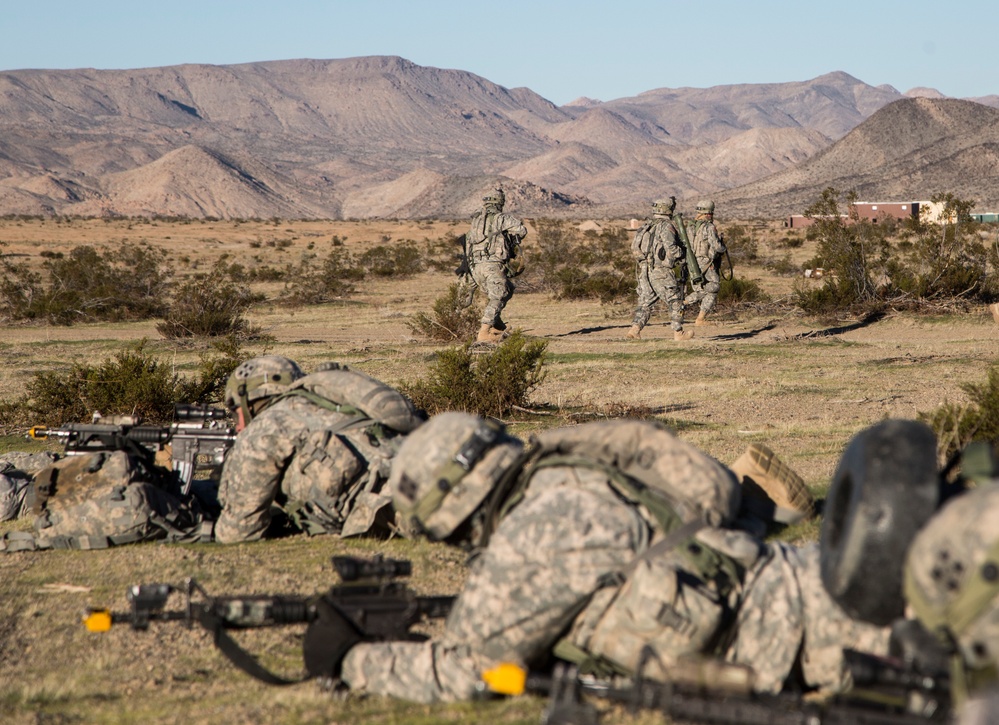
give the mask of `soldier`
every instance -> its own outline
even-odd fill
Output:
[[[239,435],[223,466],[219,491],[222,510],[215,528],[216,539],[224,543],[260,539],[271,524],[272,506],[280,507],[295,526],[311,534],[332,533],[344,536],[384,532],[389,518],[390,498],[379,493],[403,435],[422,423],[422,418],[403,395],[378,380],[335,363],[324,364],[316,373],[305,375],[295,361],[272,355],[245,361],[232,373],[226,385],[225,404],[233,411]]]
[[[999,667],[999,486],[993,480],[947,502],[917,534],[910,547],[905,560],[904,583],[905,602],[923,627],[948,647],[952,657],[950,665],[953,698],[959,711],[968,699],[979,700],[966,714],[966,722],[974,722],[974,711],[984,710],[994,715],[999,713],[995,689],[999,684],[996,674]]]
[[[818,582],[817,551],[801,553],[785,546],[768,547],[747,532],[730,528],[740,508],[741,489],[731,471],[658,426],[640,421],[607,421],[543,432],[529,449],[497,423],[462,413],[446,413],[432,419],[408,438],[394,461],[389,486],[403,531],[474,548],[479,552],[440,638],[424,642],[363,642],[351,627],[331,628],[341,634],[328,646],[327,670],[354,690],[425,702],[472,698],[483,671],[505,660],[529,668],[547,666],[553,655],[598,675],[631,674],[662,678],[683,656],[722,653],[734,662],[759,666],[757,689],[778,691],[798,664],[809,685],[842,687],[841,647],[848,643],[878,649],[887,635],[876,628],[852,623],[817,592],[803,591]],[[806,625],[820,632],[814,639],[803,635]],[[753,611],[739,605],[748,596]]]
[[[688,237],[704,279],[699,288],[695,288],[684,299],[685,306],[700,302],[700,309],[694,324],[698,326],[714,324],[705,319],[714,309],[720,287],[720,260],[726,249],[713,222],[714,202],[709,200],[698,202],[695,219],[688,229]]]
[[[505,195],[502,189],[495,189],[483,198],[483,208],[474,214],[466,238],[467,257],[473,284],[484,291],[488,298],[477,337],[477,342],[497,342],[503,339],[506,326],[500,317],[503,309],[512,296],[515,288],[511,280],[510,262],[517,257],[520,243],[528,232],[520,219],[504,213]]]
[[[672,218],[675,207],[675,196],[653,202],[653,216],[636,234],[632,243],[632,253],[637,261],[637,277],[638,305],[633,318],[633,323],[627,334],[628,338],[639,339],[642,330],[649,320],[654,306],[661,298],[669,307],[674,340],[686,340],[693,337],[693,330],[683,331],[682,292],[673,270],[674,265],[685,260],[685,251]]]

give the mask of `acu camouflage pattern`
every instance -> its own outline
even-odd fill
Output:
[[[573,645],[601,647],[625,640],[629,647],[591,654],[631,663],[638,657],[636,646],[657,609],[645,611],[638,633],[611,635],[606,624],[625,619],[608,611],[629,564],[647,548],[659,525],[650,512],[620,495],[604,460],[616,457],[623,465],[655,471],[658,445],[643,446],[638,433],[641,428],[666,450],[662,457],[676,465],[670,484],[693,518],[703,509],[713,509],[715,517],[729,516],[733,500],[737,509],[738,493],[717,496],[718,489],[735,487],[734,479],[717,463],[655,426],[635,421],[616,421],[545,433],[535,444],[549,453],[529,465],[519,498],[497,526],[483,552],[473,561],[468,580],[446,623],[445,634],[438,640],[419,643],[362,643],[351,649],[343,662],[342,676],[352,689],[423,702],[472,698],[483,670],[504,660],[530,667],[545,663],[567,630],[573,627]],[[679,599],[694,595],[685,588],[682,595],[668,597],[677,610],[673,628],[658,624],[658,649],[666,661],[700,651],[706,641],[713,641],[722,609],[708,594],[689,605]],[[667,575],[676,581],[690,573],[679,574],[669,551],[653,562],[630,578],[629,612],[654,595],[654,579]],[[590,441],[591,459],[581,461],[583,436]],[[696,494],[684,498],[685,481]],[[604,444],[598,454],[594,443]]]
[[[0,456],[0,522],[11,520],[26,516],[30,513],[30,504],[25,507],[25,502],[34,474],[55,462],[58,458],[57,454],[50,452],[27,453],[23,452],[10,452]]]
[[[714,265],[716,256],[724,253],[726,249],[720,238],[712,220],[698,217],[688,227],[688,237],[704,279],[699,289],[695,288],[684,298],[684,305],[690,305],[700,301],[700,311],[707,315],[715,308],[720,287],[720,276]]]
[[[669,308],[672,328],[675,332],[682,330],[682,318],[683,312],[682,293],[672,267],[683,259],[685,255],[675,224],[671,219],[663,217],[650,220],[637,234],[631,249],[637,261],[637,281],[638,303],[632,323],[642,329],[648,323],[656,301],[663,300]],[[640,234],[648,239],[640,239]]]
[[[513,248],[526,236],[527,230],[520,219],[502,212],[498,206],[487,205],[472,217],[469,231],[465,237],[473,286],[483,290],[488,299],[480,322],[496,329],[504,329],[500,314],[515,291],[506,264],[515,252]],[[507,240],[516,240],[511,245]]]
[[[842,649],[851,648],[882,655],[888,652],[889,629],[853,620],[832,600],[821,583],[818,545],[796,548],[781,542],[772,542],[745,578],[743,598],[732,630],[732,639],[725,656],[729,661],[750,666],[755,672],[756,691],[776,693],[782,688],[797,663],[806,686],[830,692],[843,691],[851,685],[843,660]]]
[[[219,493],[222,510],[215,529],[216,539],[223,543],[261,539],[270,523],[272,505],[282,507],[299,526],[310,533],[330,533],[348,536],[372,532],[385,526],[391,499],[379,493],[401,439],[396,432],[346,402],[341,411],[325,408],[301,396],[280,397],[257,415],[239,435],[223,467]],[[346,376],[342,370],[332,370],[310,374],[296,384],[336,401],[353,396],[343,390],[357,383],[371,394],[370,377]],[[379,382],[380,388],[392,390]],[[381,396],[382,402],[393,398]]]
[[[123,451],[108,451],[67,457],[40,471],[35,478],[27,498],[32,504],[35,533],[33,537],[9,535],[2,545],[7,550],[58,548],[92,549],[151,540],[193,541],[202,539],[205,533],[201,515],[195,505],[186,503],[146,479],[150,476]]]

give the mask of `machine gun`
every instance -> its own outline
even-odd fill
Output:
[[[749,668],[713,660],[682,662],[670,669],[671,681],[661,682],[637,677],[629,686],[619,686],[580,675],[574,666],[558,665],[551,676],[529,675],[515,665],[502,665],[483,674],[484,687],[491,692],[502,694],[541,693],[550,698],[542,720],[543,725],[596,725],[599,721],[598,711],[583,695],[614,701],[634,708],[660,711],[670,719],[722,725],[918,725],[948,721],[950,715],[949,678],[946,674],[930,675],[906,667],[900,661],[851,650],[844,650],[845,661],[854,678],[854,689],[825,701],[787,694],[769,695],[751,692],[752,672]]]
[[[181,494],[187,496],[198,472],[218,472],[237,435],[235,428],[225,419],[229,416],[225,410],[208,406],[177,404],[175,408],[176,422],[168,426],[141,425],[141,419],[130,416],[114,417],[115,422],[103,423],[99,416],[90,424],[69,424],[56,428],[36,426],[29,430],[30,437],[37,439],[55,438],[63,441],[66,455],[76,455],[102,451],[122,450],[136,459],[152,474],[156,469],[155,453],[162,450],[168,443],[171,447],[171,462]]]
[[[418,596],[403,582],[396,580],[411,575],[411,563],[407,560],[384,559],[380,556],[369,559],[335,555],[331,560],[342,582],[323,594],[310,597],[274,595],[227,596],[213,597],[194,579],[188,579],[182,589],[166,584],[143,584],[130,586],[125,593],[131,608],[126,612],[113,612],[108,609],[87,609],[83,619],[85,627],[91,632],[107,632],[114,624],[128,624],[133,630],[146,630],[153,621],[182,621],[189,627],[196,622],[213,635],[215,645],[235,665],[251,676],[269,684],[279,685],[294,684],[322,674],[315,671],[297,679],[287,679],[268,670],[230,636],[226,630],[255,628],[299,624],[311,625],[322,618],[322,602],[332,606],[355,626],[365,641],[409,640],[420,641],[427,637],[411,630],[413,626],[430,619],[447,617],[454,600],[453,596]],[[184,607],[173,610],[166,609],[167,601],[174,592],[184,595]],[[310,633],[307,629],[305,637],[307,648]]]
[[[682,214],[677,213],[673,216],[679,237],[685,249],[685,261],[687,269],[687,278],[692,286],[700,286],[703,281],[703,274],[700,268],[695,254],[691,244],[690,244]]]

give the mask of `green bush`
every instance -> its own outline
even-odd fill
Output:
[[[473,338],[477,332],[482,314],[482,306],[472,304],[468,298],[471,293],[470,287],[461,283],[454,283],[449,286],[446,293],[434,301],[432,315],[419,311],[407,322],[407,326],[414,333],[435,341],[451,342]]]
[[[461,410],[486,416],[503,417],[517,407],[525,407],[530,394],[544,380],[547,341],[527,338],[519,331],[515,331],[491,352],[479,353],[469,344],[440,352],[426,380],[404,385],[403,389],[412,399],[415,405],[425,410],[431,415],[448,410]]]
[[[761,303],[770,301],[770,297],[759,285],[756,281],[737,277],[730,279],[721,279],[718,300],[719,304],[746,304]]]
[[[347,297],[355,291],[354,282],[364,278],[365,271],[348,251],[342,247],[342,241],[334,237],[330,251],[325,259],[320,260],[317,255],[310,253],[304,255],[298,265],[290,267],[286,275],[284,291],[280,297],[285,304],[322,304]]]
[[[391,246],[385,245],[379,245],[362,253],[358,259],[357,264],[371,274],[380,277],[401,277],[415,275],[423,270],[423,263],[420,251],[411,239]]]
[[[245,316],[247,310],[259,297],[254,296],[246,285],[233,282],[232,270],[223,256],[208,274],[195,275],[187,280],[175,290],[173,300],[164,316],[164,320],[155,327],[165,338],[172,339],[199,337],[223,337],[232,336],[246,339],[260,336],[260,330],[251,326]]]
[[[124,243],[118,250],[101,251],[86,245],[74,248],[68,255],[47,257],[42,265],[44,274],[31,271],[26,263],[14,263],[0,256],[0,269],[4,272],[0,283],[0,312],[13,319],[38,320],[56,324],[69,325],[80,322],[136,320],[153,318],[163,314],[170,273],[163,263],[164,255],[161,250]]]
[[[581,234],[562,220],[538,220],[535,225],[538,233],[537,247],[525,264],[527,271],[521,282],[527,288],[547,292],[555,299],[598,299],[604,303],[634,298],[636,285],[634,261],[631,256],[628,231],[621,229],[609,229],[599,232],[591,231]]]
[[[197,371],[189,378],[175,373],[172,363],[161,361],[145,349],[145,340],[98,364],[76,363],[66,372],[37,372],[28,384],[26,398],[0,408],[0,427],[29,424],[53,426],[89,420],[96,410],[105,415],[136,415],[151,423],[163,423],[172,420],[176,403],[218,404],[222,398],[226,379],[244,357],[235,338],[220,340],[213,348],[214,354],[205,353],[201,356]]]
[[[999,365],[994,365],[987,371],[986,380],[980,383],[965,383],[960,387],[969,400],[965,404],[946,402],[930,413],[920,413],[918,417],[932,427],[938,438],[938,450],[943,459],[948,459],[974,441],[987,441],[994,444],[999,438]]]

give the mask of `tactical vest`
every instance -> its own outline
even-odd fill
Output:
[[[399,444],[397,433],[409,433],[424,421],[407,398],[393,388],[365,374],[336,363],[329,363],[325,368],[299,380],[286,392],[270,401],[269,406],[282,399],[301,397],[320,407],[344,415],[342,419],[327,428],[309,433],[296,443],[296,455],[291,465],[300,469],[285,475],[316,479],[319,484],[314,495],[292,502],[288,512],[298,527],[310,534],[335,533],[344,536],[363,534],[385,519],[391,499],[379,494]]]
[[[676,438],[664,428],[646,423],[618,420],[547,431],[534,440],[528,463],[503,511],[508,511],[519,503],[533,473],[543,466],[580,466],[598,470],[607,476],[610,486],[622,498],[638,508],[659,540],[594,593],[571,632],[554,646],[554,655],[577,664],[586,672],[604,676],[636,674],[634,657],[642,648],[641,639],[665,632],[670,638],[683,637],[688,646],[699,651],[710,645],[730,609],[730,601],[738,592],[746,569],[734,557],[693,537],[706,526],[720,526],[733,520],[740,505],[740,489],[732,473],[718,462]],[[693,575],[700,588],[698,617],[714,618],[719,627],[708,631],[694,625],[676,602],[662,601],[665,577],[675,575],[677,567]],[[634,626],[644,611],[646,630],[635,632]]]
[[[13,551],[56,548],[63,549],[99,549],[136,542],[159,540],[174,542],[206,541],[211,539],[211,522],[206,521],[194,501],[184,502],[150,481],[150,475],[124,451],[108,451],[67,457],[37,473],[26,501],[35,515],[33,524],[35,533],[11,532],[0,540],[0,551]]]

